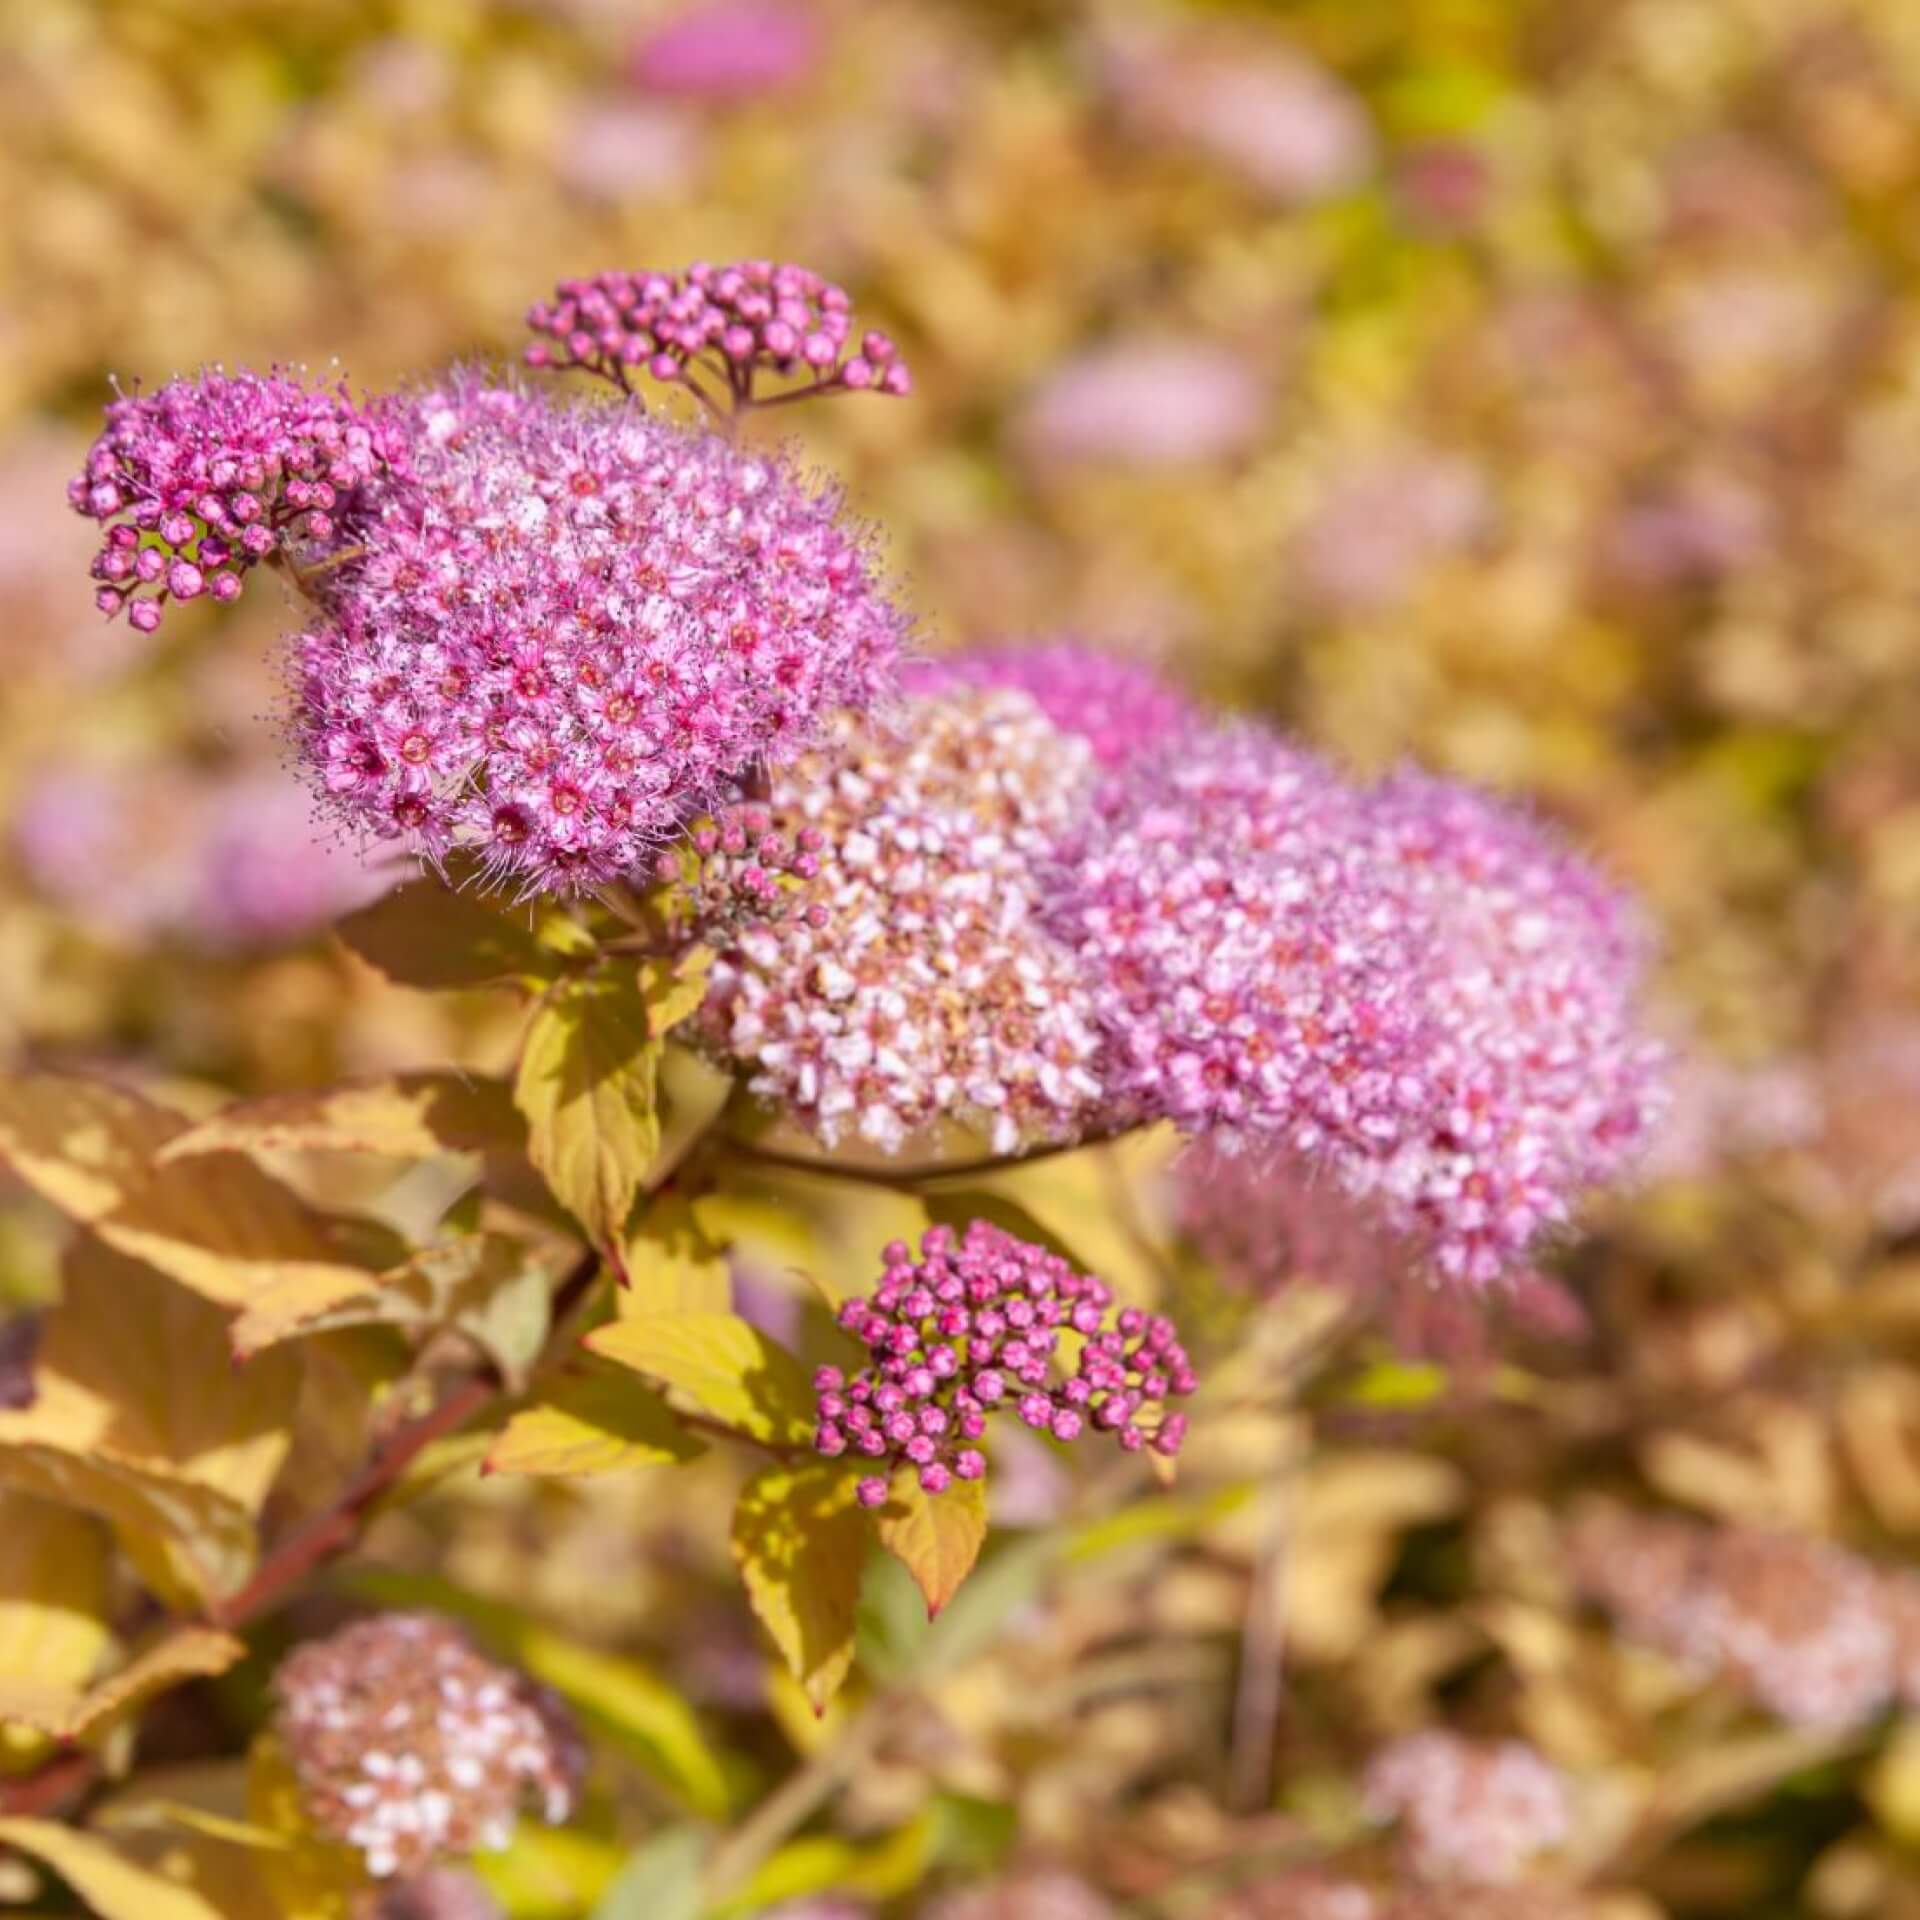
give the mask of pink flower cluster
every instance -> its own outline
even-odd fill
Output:
[[[629,370],[643,370],[657,380],[687,385],[710,405],[713,398],[694,373],[700,367],[718,379],[734,410],[755,404],[758,375],[804,376],[808,384],[781,399],[838,391],[871,391],[900,396],[911,391],[911,377],[889,335],[868,329],[855,341],[850,298],[843,289],[801,266],[754,260],[724,266],[696,263],[681,274],[614,271],[561,282],[552,301],[534,304],[526,319],[537,338],[523,353],[529,367],[587,370],[627,388]]]
[[[1474,1742],[1442,1729],[1429,1729],[1397,1739],[1372,1759],[1363,1782],[1363,1800],[1370,1819],[1398,1823],[1407,1867],[1418,1879],[1436,1883],[1496,1885],[1517,1881],[1534,1857],[1563,1846],[1573,1825],[1567,1783],[1561,1771],[1523,1741]]]
[[[334,816],[355,832],[402,841],[432,859],[466,848],[490,877],[529,891],[582,892],[628,874],[757,761],[782,759],[802,747],[836,708],[868,706],[889,681],[907,622],[882,592],[869,540],[842,521],[838,495],[804,485],[787,463],[622,407],[574,406],[463,374],[396,409],[412,447],[411,481],[385,493],[353,556],[330,570],[320,591],[328,617],[296,641],[296,745]]]
[[[1103,812],[1065,849],[1049,923],[1089,970],[1114,1054],[1115,1093],[1138,1112],[1170,1118],[1226,1147],[1323,1170],[1444,1276],[1479,1286],[1509,1277],[1585,1188],[1619,1175],[1648,1137],[1661,1108],[1660,1057],[1637,1023],[1645,944],[1623,902],[1585,865],[1514,809],[1447,783],[1408,774],[1362,789],[1262,732],[1243,726],[1195,735],[1107,792]]]
[[[978,1219],[960,1236],[940,1225],[925,1233],[918,1262],[905,1241],[886,1247],[881,1282],[871,1297],[849,1300],[840,1311],[840,1326],[867,1347],[872,1360],[849,1381],[838,1368],[822,1367],[814,1377],[820,1403],[815,1447],[830,1459],[850,1454],[896,1469],[909,1466],[929,1495],[984,1475],[986,1463],[978,1444],[993,1410],[1010,1406],[1027,1428],[1070,1442],[1088,1429],[1111,1434],[1130,1452],[1148,1446],[1171,1458],[1184,1440],[1186,1417],[1164,1409],[1166,1400],[1193,1392],[1196,1378],[1170,1321],[1129,1307],[1114,1315],[1112,1289],[1056,1255]],[[888,1472],[861,1479],[857,1498],[869,1508],[888,1498]],[[1073,1373],[1056,1380],[1055,1365],[1067,1333],[1081,1344]]]
[[[1198,720],[1194,705],[1150,668],[1114,653],[1075,640],[1063,639],[1039,644],[976,649],[942,656],[916,665],[906,679],[911,690],[937,692],[953,686],[1008,687],[1027,693],[1053,725],[1086,741],[1103,767],[1120,767],[1167,743]]]
[[[389,419],[354,402],[343,386],[311,388],[289,374],[210,373],[172,381],[149,394],[125,395],[106,408],[106,426],[68,490],[72,507],[105,527],[104,541],[92,564],[98,608],[110,617],[123,611],[141,633],[157,629],[167,600],[187,602],[205,595],[224,604],[239,597],[247,571],[275,552],[333,540],[352,519],[363,489],[402,460],[402,445]]]

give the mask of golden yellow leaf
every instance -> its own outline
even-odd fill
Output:
[[[0,1675],[0,1718],[19,1720],[43,1734],[65,1741],[77,1740],[102,1730],[157,1694],[193,1678],[210,1677],[225,1671],[246,1655],[244,1642],[208,1627],[185,1625],[164,1628],[127,1664],[95,1686],[58,1692]]]
[[[235,1153],[212,1154],[166,1166],[155,1165],[157,1154],[185,1128],[181,1117],[119,1087],[71,1076],[36,1074],[0,1078],[0,1156],[44,1198],[120,1250],[224,1305],[242,1305],[263,1288],[305,1275],[345,1275],[357,1269],[345,1239],[248,1159]]]
[[[525,1127],[504,1082],[447,1071],[425,1071],[236,1103],[169,1140],[158,1157],[164,1162],[221,1151],[354,1151],[423,1159],[444,1152],[514,1148],[524,1141]]]
[[[724,1252],[703,1230],[689,1201],[676,1191],[660,1195],[648,1205],[626,1243],[624,1253],[628,1284],[618,1292],[618,1306],[622,1315],[661,1312],[729,1313],[732,1304],[729,1268]]]
[[[197,1890],[174,1882],[132,1860],[108,1842],[68,1826],[38,1820],[0,1819],[0,1844],[24,1852],[54,1871],[104,1920],[231,1920]]]
[[[770,1467],[750,1481],[740,1494],[732,1525],[732,1551],[751,1604],[816,1711],[822,1713],[842,1685],[852,1662],[862,1570],[872,1533],[855,1499],[856,1476],[840,1468],[819,1465],[798,1468]]]
[[[43,1735],[60,1731],[46,1725],[82,1693],[108,1652],[113,1637],[107,1620],[110,1538],[93,1517],[0,1487],[0,1717],[0,1767],[32,1761],[44,1747]]]
[[[657,1394],[620,1369],[597,1368],[561,1379],[543,1388],[537,1401],[516,1413],[494,1442],[484,1465],[488,1473],[550,1477],[579,1477],[684,1461],[706,1450],[680,1423]]]
[[[506,895],[451,888],[433,876],[397,890],[339,922],[337,935],[364,960],[397,984],[429,988],[460,988],[552,975],[558,955],[539,938],[536,914]]]
[[[249,1759],[246,1808],[249,1825],[281,1838],[286,1844],[279,1850],[256,1850],[254,1857],[257,1873],[276,1899],[283,1920],[353,1920],[362,1894],[372,1883],[359,1852],[318,1835],[306,1818],[297,1782],[277,1737],[268,1732],[256,1739]]]
[[[976,1562],[988,1528],[984,1481],[954,1481],[944,1493],[929,1496],[919,1487],[916,1469],[902,1466],[893,1477],[887,1503],[876,1515],[880,1541],[907,1569],[922,1592],[930,1618],[938,1616],[959,1589]]]
[[[592,1332],[585,1342],[591,1350],[660,1382],[672,1402],[762,1444],[801,1447],[812,1439],[815,1399],[808,1374],[795,1357],[739,1316],[711,1313],[662,1313],[626,1318]]]

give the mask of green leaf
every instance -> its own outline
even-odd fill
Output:
[[[878,1903],[897,1899],[919,1886],[931,1862],[936,1826],[930,1813],[922,1813],[896,1832],[875,1843],[863,1846],[838,1835],[809,1835],[786,1843],[758,1869],[740,1894],[718,1906],[718,1920],[745,1920],[775,1907],[823,1894],[847,1895]]]
[[[586,1336],[590,1350],[658,1381],[668,1392],[669,1402],[761,1444],[778,1448],[800,1448],[811,1442],[816,1404],[809,1376],[797,1358],[745,1320],[733,1315],[712,1313],[659,1313],[624,1318]]]
[[[164,1162],[221,1151],[348,1151],[424,1159],[441,1153],[521,1148],[526,1127],[504,1082],[446,1071],[425,1071],[236,1103],[170,1139],[157,1157]]]
[[[176,1884],[123,1856],[116,1848],[100,1838],[54,1822],[0,1818],[0,1844],[28,1854],[58,1874],[102,1920],[226,1920],[218,1909],[194,1890]]]
[[[921,1490],[914,1468],[902,1467],[894,1474],[887,1503],[876,1515],[880,1542],[908,1569],[925,1598],[929,1618],[936,1618],[953,1598],[975,1564],[988,1530],[984,1481],[954,1481],[944,1493],[930,1496]]]
[[[778,1466],[766,1469],[743,1488],[733,1516],[732,1551],[753,1608],[819,1714],[842,1686],[852,1660],[862,1571],[872,1533],[854,1497],[855,1477],[844,1469],[820,1465],[794,1469]]]
[[[525,978],[546,979],[557,973],[559,956],[538,936],[536,911],[504,895],[472,889],[453,890],[432,877],[397,890],[338,923],[338,936],[362,958],[395,983],[424,988],[474,987]]]
[[[436,1332],[458,1332],[470,1338],[491,1360],[510,1389],[521,1387],[544,1346],[550,1325],[554,1284],[567,1255],[555,1247],[536,1248],[505,1234],[486,1232],[451,1239],[420,1250],[406,1263],[344,1298],[298,1304],[279,1297],[244,1315],[234,1328],[235,1350],[248,1357],[283,1340],[358,1326],[390,1325],[421,1338]]]
[[[526,1032],[514,1096],[529,1125],[531,1158],[557,1199],[602,1248],[617,1245],[661,1143],[656,1097],[661,1048],[649,1031],[647,1005],[636,982],[610,970],[560,984],[536,1008]]]
[[[488,1473],[542,1477],[582,1477],[685,1461],[706,1450],[679,1422],[662,1399],[628,1373],[609,1367],[595,1367],[544,1386],[537,1400],[516,1413],[494,1442],[483,1468]]]
[[[698,1920],[702,1910],[701,1872],[707,1845],[706,1836],[696,1827],[678,1826],[653,1836],[630,1855],[593,1909],[593,1920]]]

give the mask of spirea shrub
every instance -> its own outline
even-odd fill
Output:
[[[523,1808],[562,1823],[582,1806],[584,1745],[561,1701],[370,1569],[380,1613],[316,1639],[356,1576],[284,1618],[376,1515],[481,1464],[517,1527],[573,1509],[512,1503],[516,1478],[568,1483],[745,1457],[728,1540],[752,1613],[804,1702],[823,1714],[859,1661],[876,1744],[951,1650],[932,1620],[992,1554],[976,1608],[1015,1607],[1049,1568],[1126,1542],[1103,1508],[1172,1475],[1190,1437],[1229,1451],[1269,1350],[1222,1350],[1152,1175],[1251,1170],[1237,1225],[1248,1266],[1336,1220],[1342,1282],[1362,1307],[1376,1267],[1469,1313],[1525,1290],[1591,1189],[1624,1177],[1658,1110],[1659,1058],[1640,1025],[1646,938],[1609,883],[1521,807],[1410,772],[1366,782],[1253,718],[1218,715],[1158,674],[1073,641],[922,656],[872,530],[756,418],[791,399],[909,391],[900,349],[808,269],[753,261],[569,281],[533,310],[525,369],[460,368],[382,396],[280,374],[210,373],[116,400],[71,498],[99,526],[98,605],[150,629],[168,604],[231,599],[263,568],[301,602],[280,657],[288,754],[315,814],[303,833],[261,801],[183,910],[264,938],[317,912],[318,847],[410,874],[340,920],[342,940],[396,986],[457,991],[445,1031],[518,1032],[503,1073],[425,1066],[213,1109],[72,1072],[0,1080],[0,1158],[74,1228],[58,1304],[0,1342],[0,1505],[100,1594],[99,1633],[57,1635],[21,1711],[0,1815],[66,1809],[121,1761],[116,1729],[154,1696],[234,1668],[267,1621],[284,1653],[256,1728],[234,1873],[262,1911],[399,1912],[482,1896],[456,1863],[511,1844]],[[741,1792],[671,1688],[485,1600],[472,1617],[710,1822]],[[1554,1843],[1552,1793],[1522,1766],[1412,1748],[1378,1770],[1372,1802],[1431,1864],[1459,1834],[1500,1859]],[[755,1904],[760,1863],[813,1805],[796,1787],[720,1842],[646,1866],[707,1911]],[[1009,1461],[1007,1515],[1074,1514],[1043,1560],[986,1545],[997,1453]],[[1240,1508],[1165,1498],[1142,1519],[1155,1537],[1239,1522]],[[1766,1637],[1724,1608],[1710,1616],[1727,1664],[1760,1673]],[[0,1837],[87,1882],[32,1818]],[[78,845],[56,792],[38,844]],[[110,1620],[106,1595],[137,1581],[148,1599]]]

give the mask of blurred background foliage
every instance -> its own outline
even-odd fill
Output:
[[[1401,1312],[1398,1348],[1290,1272],[1285,1229],[1247,1200],[1224,1237],[1179,1167],[1134,1170],[1113,1257],[1165,1267],[1222,1354],[1179,1489],[1105,1519],[1044,1449],[1001,1469],[998,1557],[931,1637],[891,1591],[875,1595],[864,1697],[817,1725],[764,1657],[726,1567],[724,1462],[530,1492],[453,1472],[385,1525],[354,1591],[462,1609],[598,1711],[600,1799],[578,1832],[529,1838],[493,1877],[511,1914],[646,1913],[682,1818],[724,1818],[811,1761],[835,1809],[754,1900],[831,1894],[865,1911],[967,1915],[1483,1913],[1717,1916],[1920,1914],[1920,1720],[1814,1728],[1780,1719],[1781,1686],[1661,1661],[1629,1636],[1635,1597],[1582,1574],[1575,1520],[1598,1502],[1679,1509],[1710,1530],[1762,1523],[1889,1568],[1920,1538],[1920,18],[1912,0],[1315,0],[1150,6],[1118,0],[32,0],[0,12],[0,1063],[106,1068],[194,1104],[450,1058],[498,1069],[512,1041],[505,1011],[391,988],[323,935],[376,881],[312,837],[271,728],[275,594],[181,611],[155,641],[98,622],[64,494],[110,379],[150,384],[210,362],[340,364],[369,387],[516,347],[519,313],[563,274],[753,255],[798,259],[844,282],[914,365],[913,399],[776,416],[885,528],[931,647],[1075,631],[1371,766],[1406,756],[1538,799],[1643,892],[1664,935],[1663,1020],[1684,1054],[1679,1110],[1648,1184],[1560,1263],[1589,1325],[1569,1337]],[[1355,1787],[1370,1752],[1432,1724],[1528,1739],[1571,1783],[1571,1830],[1536,1892],[1356,1909],[1292,1868],[1383,1859]],[[0,1300],[30,1304],[56,1289],[51,1217],[0,1184]],[[156,1751],[203,1765],[206,1721],[256,1710],[233,1682],[163,1712]],[[812,1246],[876,1247],[897,1224],[819,1199]],[[1800,1616],[1768,1575],[1782,1660],[1829,1633],[1815,1575]],[[1084,1221],[1099,1204],[1041,1179],[1030,1204]],[[780,1254],[752,1284],[778,1312]]]

